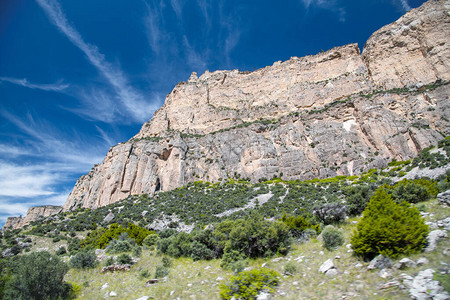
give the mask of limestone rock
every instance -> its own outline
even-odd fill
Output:
[[[325,272],[325,275],[330,276],[334,276],[338,275],[339,272],[338,271],[336,268],[332,268]]]
[[[377,269],[381,269],[390,268],[393,266],[392,260],[389,258],[380,254],[371,261],[368,267],[369,270]]]
[[[45,218],[50,217],[57,214],[62,211],[62,206],[43,205],[45,206],[29,207],[26,217],[9,217],[6,222],[2,230],[12,230],[23,227],[30,224],[31,222],[41,220]]]
[[[416,263],[418,266],[423,265],[425,265],[429,263],[429,260],[427,258],[423,257],[422,257],[418,259]]]
[[[329,259],[326,261],[320,266],[319,271],[321,273],[325,273],[330,270],[333,269],[335,269],[335,266],[332,260],[333,259]]]
[[[431,269],[426,269],[426,270],[419,272],[417,276],[413,280],[411,287],[409,291],[411,298],[419,300],[432,299],[449,299],[450,295],[446,292],[445,292],[443,288],[438,281],[433,280],[433,274],[435,271]]]
[[[107,223],[111,222],[114,218],[115,217],[113,213],[111,212],[104,218],[103,223]]]
[[[268,300],[272,299],[272,295],[270,293],[266,292],[262,291],[264,292],[259,293],[256,299],[257,300]]]
[[[408,258],[404,258],[399,261],[398,262],[395,266],[395,268],[400,269],[411,268],[416,266],[416,262]]]
[[[363,57],[369,69],[373,81],[376,86],[389,89],[401,86],[413,86],[433,82],[439,79],[444,80],[450,80],[449,70],[450,66],[450,41],[448,37],[450,31],[449,2],[445,0],[429,1],[420,7],[409,12],[393,23],[385,26],[373,34],[366,43],[363,53]]]
[[[379,286],[378,289],[383,290],[383,289],[387,289],[395,287],[399,287],[400,286],[400,282],[397,280],[391,280],[393,281],[386,282],[386,283]]]
[[[448,190],[444,192],[438,194],[437,197],[438,200],[441,205],[450,206],[450,190]]]
[[[425,247],[425,252],[429,252],[435,250],[437,246],[438,241],[442,239],[443,238],[447,237],[447,233],[443,230],[441,230],[437,229],[430,232],[427,237],[427,242],[428,244],[426,248]]]
[[[382,269],[378,274],[378,276],[384,279],[392,277],[392,271],[389,269]]]
[[[101,273],[111,272],[113,273],[117,271],[130,271],[131,265],[129,264],[125,264],[121,265],[117,264],[113,264],[113,265],[103,267],[101,271]]]

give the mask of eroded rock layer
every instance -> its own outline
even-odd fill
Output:
[[[43,206],[31,207],[29,208],[26,216],[24,217],[21,216],[17,217],[9,217],[6,222],[2,230],[16,229],[28,225],[32,222],[37,221],[43,218],[55,215],[61,212],[63,208],[60,206],[45,205],[47,206]]]
[[[370,168],[385,166],[393,158],[402,160],[413,157],[424,148],[435,144],[449,133],[450,46],[450,1],[441,0],[428,2],[374,33],[367,42],[361,56],[357,44],[338,47],[317,55],[291,59],[253,72],[225,71],[207,72],[199,77],[194,72],[188,81],[178,84],[167,97],[164,105],[133,139],[111,148],[104,161],[78,180],[63,209],[69,210],[79,206],[93,208],[113,203],[130,195],[170,190],[196,180],[216,182],[228,177],[248,178],[253,181],[280,176],[284,179],[308,179],[316,177],[357,174]]]

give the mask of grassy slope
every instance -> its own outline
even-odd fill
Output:
[[[289,261],[294,262],[297,268],[297,273],[293,276],[283,276],[280,285],[276,290],[275,297],[285,299],[339,299],[345,296],[349,299],[409,299],[407,291],[396,288],[379,290],[378,287],[404,273],[414,276],[421,270],[432,268],[436,270],[440,269],[443,263],[448,262],[448,258],[443,254],[443,250],[450,247],[450,238],[440,242],[436,251],[411,255],[411,259],[416,260],[420,257],[425,257],[431,260],[429,264],[410,269],[393,271],[393,278],[384,279],[378,276],[378,272],[366,270],[368,263],[363,262],[348,251],[345,245],[349,243],[351,233],[356,226],[353,222],[359,219],[354,217],[339,227],[345,234],[345,244],[334,251],[329,251],[323,248],[319,240],[313,239],[305,243],[295,243],[288,256],[265,259],[249,260],[249,266],[255,268],[264,265],[283,274],[285,264]],[[219,284],[225,281],[231,276],[233,272],[223,270],[220,266],[220,260],[204,261],[195,261],[185,258],[175,259],[167,280],[160,282],[149,287],[144,287],[145,280],[139,278],[139,271],[147,270],[154,274],[156,266],[160,264],[162,256],[158,256],[153,251],[145,250],[137,264],[133,266],[130,272],[109,274],[100,274],[101,266],[91,270],[86,271],[71,269],[67,275],[65,280],[75,282],[83,287],[78,299],[98,299],[102,298],[111,291],[115,291],[118,295],[115,299],[136,299],[142,296],[149,296],[157,299],[219,299]],[[450,208],[445,208],[439,205],[435,199],[424,203],[428,214],[425,219],[432,221],[450,216]],[[329,258],[332,258],[339,272],[338,276],[329,277],[318,272],[320,265]],[[103,290],[101,288],[106,282],[110,286]],[[357,267],[357,263],[362,263],[363,267]],[[334,258],[340,255],[340,259]]]

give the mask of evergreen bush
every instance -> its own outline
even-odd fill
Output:
[[[10,269],[12,274],[10,279],[6,283],[3,299],[25,300],[32,299],[63,299],[67,297],[72,287],[63,281],[64,277],[68,270],[67,265],[56,256],[44,251],[45,252],[35,252],[28,255],[21,256],[15,261]]]
[[[323,245],[323,247],[330,251],[335,249],[344,244],[344,237],[342,232],[330,225],[325,227],[322,233]]]
[[[280,274],[274,270],[263,268],[259,269],[255,269],[248,271],[244,271],[236,275],[231,277],[230,282],[220,286],[220,295],[222,299],[255,299],[260,292],[264,290],[273,293],[274,291],[274,287],[278,285]]]
[[[98,262],[97,263],[96,256],[94,252],[95,251],[86,250],[84,250],[79,252],[74,256],[70,259],[70,266],[74,268],[84,269],[96,267]]]
[[[125,253],[120,254],[117,258],[117,263],[120,264],[131,264],[133,263],[132,258],[131,256]]]
[[[379,254],[392,257],[397,257],[400,255],[406,255],[421,250],[426,243],[426,237],[428,232],[428,228],[417,209],[406,202],[399,204],[392,200],[392,196],[388,194],[384,188],[380,186],[377,190],[363,213],[363,217],[357,225],[357,229],[355,230],[351,239],[352,247],[356,254],[366,259],[371,259]]]

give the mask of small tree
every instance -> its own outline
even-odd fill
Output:
[[[340,246],[344,244],[344,237],[342,232],[332,226],[328,225],[329,226],[326,226],[322,233],[323,243],[323,247],[331,251],[336,249]]]
[[[351,239],[352,247],[357,255],[359,255],[366,259],[370,259],[380,254],[392,257],[396,257],[401,254],[407,255],[411,253],[419,251],[425,244],[428,231],[428,227],[420,216],[419,212],[415,207],[411,207],[409,203],[405,202],[398,204],[393,201],[391,196],[381,186],[375,193],[363,213],[363,217],[359,223]]]
[[[71,288],[69,284],[63,282],[64,275],[68,272],[68,267],[65,263],[60,261],[58,257],[47,252],[36,252],[21,257],[14,263],[11,269],[12,273],[11,279],[7,282],[4,297],[4,299],[51,299],[66,298]]]
[[[88,251],[85,250],[78,252],[75,256],[70,259],[70,263],[71,267],[76,268],[81,268],[85,269],[89,268],[93,268],[97,266],[97,258],[94,252],[95,251]]]

